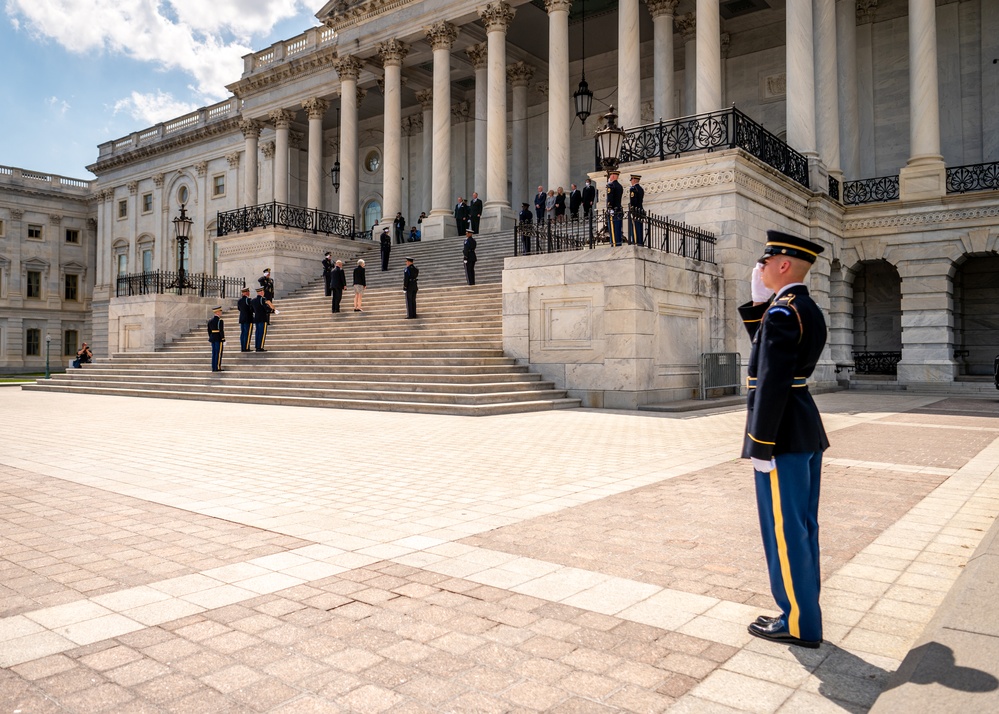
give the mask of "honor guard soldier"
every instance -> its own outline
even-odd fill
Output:
[[[466,237],[463,246],[463,264],[465,269],[467,285],[475,286],[475,263],[477,262],[476,249],[477,244],[473,230],[470,226],[466,231]]]
[[[405,257],[406,266],[404,272],[404,289],[406,297],[407,319],[414,319],[417,317],[416,308],[416,297],[418,290],[418,278],[419,270],[414,264],[413,257]]]
[[[254,316],[253,301],[250,295],[250,289],[247,287],[242,287],[241,296],[237,303],[237,308],[239,315],[238,321],[240,328],[240,352],[250,352],[250,341]]]
[[[271,268],[265,268],[262,276],[257,281],[264,290],[264,297],[268,300],[273,301],[275,292],[274,280],[271,277]]]
[[[748,370],[748,414],[742,457],[751,459],[754,469],[758,511],[772,594],[781,611],[776,617],[761,617],[748,626],[750,634],[766,640],[812,648],[820,647],[823,635],[819,595],[820,588],[818,514],[822,453],[829,445],[817,407],[806,385],[826,344],[826,321],[803,282],[823,247],[799,237],[773,230],[767,232],[765,251],[752,272],[752,301],[738,308],[752,341]]]
[[[257,289],[257,296],[252,302],[254,313],[255,337],[255,351],[260,352],[266,352],[265,345],[266,335],[269,323],[271,313],[278,313],[271,301],[265,297],[265,289],[262,287]]]
[[[610,171],[606,188],[608,220],[608,226],[610,234],[610,246],[620,246],[622,242],[622,208],[623,188],[618,179],[620,172],[616,169]]]
[[[213,316],[207,322],[208,337],[212,350],[212,372],[219,372],[223,371],[222,365],[223,349],[225,340],[224,329],[224,324],[221,316],[223,310],[222,306],[217,306],[213,308]]]
[[[379,240],[380,244],[381,268],[383,272],[389,270],[389,259],[392,245],[388,227],[386,225],[381,234]]]
[[[334,264],[331,256],[331,252],[327,251],[325,254],[322,264],[322,274],[324,281],[325,293],[326,297],[331,297],[331,286],[330,279]]]
[[[629,206],[629,237],[630,243],[642,246],[644,245],[643,225],[643,221],[645,214],[643,206],[644,190],[640,185],[641,175],[630,175]]]

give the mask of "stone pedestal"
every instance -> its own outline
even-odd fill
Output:
[[[905,201],[913,201],[931,199],[938,199],[946,195],[946,168],[942,158],[911,161],[908,165],[900,169],[899,180],[900,200]]]
[[[421,241],[429,241],[438,240],[457,235],[457,229],[453,215],[447,214],[439,214],[431,213],[428,217],[424,218],[421,231]]]
[[[199,326],[205,326],[212,315],[211,308],[221,303],[227,310],[234,306],[238,295],[226,300],[167,293],[111,298],[108,308],[107,339],[107,356],[123,353],[149,352],[162,347]],[[229,325],[230,333],[235,335],[234,343],[238,343],[239,330],[236,317],[232,317]],[[206,330],[205,335],[206,355],[210,354]]]
[[[516,221],[516,217],[511,207],[507,204],[491,204],[487,202],[484,206],[482,216],[480,220],[480,233],[489,233],[512,230]]]

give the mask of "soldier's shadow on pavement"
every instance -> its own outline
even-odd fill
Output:
[[[999,688],[999,679],[986,671],[957,665],[952,648],[934,641],[922,645],[910,651],[894,674],[832,644],[826,643],[821,647],[829,653],[814,670],[813,675],[820,680],[819,693],[847,711],[860,714],[869,710],[879,695],[908,682],[922,685],[937,684],[955,690],[973,693],[991,692]],[[792,653],[805,666],[814,666],[814,650],[791,649]]]

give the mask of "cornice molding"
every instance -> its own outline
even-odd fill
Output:
[[[362,0],[353,4],[345,0],[341,0],[323,22],[327,26],[335,31],[339,31],[345,28],[358,25],[382,15],[396,10],[414,1],[412,0]]]
[[[291,79],[307,76],[333,68],[337,57],[336,47],[331,46],[318,49],[302,56],[273,65],[262,71],[243,78],[225,87],[238,98],[242,100],[251,95],[267,88],[275,84],[279,84]]]
[[[240,117],[234,117],[219,121],[153,144],[146,145],[118,155],[114,155],[90,165],[86,168],[96,175],[106,171],[138,162],[156,156],[171,152],[181,147],[201,142],[214,137],[225,134],[240,132]]]

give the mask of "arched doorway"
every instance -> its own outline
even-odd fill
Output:
[[[861,262],[854,270],[853,293],[853,354],[857,374],[895,374],[897,362],[901,359],[902,341],[901,316],[901,279],[895,266],[883,260]]]
[[[999,255],[980,256],[970,256],[957,267],[954,278],[954,331],[955,359],[958,365],[960,375],[969,376],[993,375],[995,357],[999,354],[999,313],[996,308],[999,303]]]
[[[373,199],[366,203],[364,207],[362,217],[363,219],[362,230],[370,230],[381,217],[382,208],[379,200]]]

